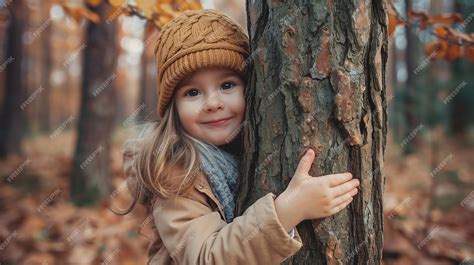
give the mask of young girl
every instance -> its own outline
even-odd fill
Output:
[[[350,173],[313,177],[308,174],[315,156],[310,148],[302,158],[292,179],[285,191],[278,196],[270,192],[252,204],[241,216],[234,216],[234,211],[237,189],[240,152],[240,131],[244,119],[245,109],[246,60],[249,55],[248,37],[235,21],[218,11],[206,9],[197,11],[186,11],[163,27],[156,44],[155,54],[158,71],[158,112],[161,119],[158,123],[149,126],[143,137],[127,141],[124,145],[124,168],[134,201],[127,213],[138,203],[145,205],[150,215],[143,224],[150,222],[154,236],[148,250],[149,264],[278,264],[294,254],[303,246],[295,226],[303,220],[321,218],[335,214],[348,205],[357,191],[358,180],[353,180]]]

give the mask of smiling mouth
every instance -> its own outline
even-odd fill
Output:
[[[234,117],[230,117],[230,118],[218,120],[210,122],[206,122],[202,124],[208,125],[215,126],[221,125],[232,119]]]

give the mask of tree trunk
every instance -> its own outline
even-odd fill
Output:
[[[405,58],[407,73],[407,78],[403,90],[403,97],[404,101],[403,108],[403,113],[405,124],[404,128],[405,128],[402,140],[404,139],[420,125],[420,121],[416,114],[417,112],[417,106],[416,102],[417,98],[417,91],[415,85],[415,73],[417,66],[417,44],[417,38],[414,31],[411,26],[405,26],[405,36],[407,45],[405,51]],[[405,154],[413,153],[416,149],[416,146],[419,145],[419,137],[413,137],[407,145],[403,145]],[[409,10],[412,10],[411,0],[405,0],[405,14],[407,14]]]
[[[346,209],[335,215],[320,221],[305,221],[296,226],[304,242],[303,248],[285,262],[289,264],[380,264],[382,256],[383,236],[383,219],[382,198],[384,182],[381,172],[386,141],[387,125],[385,71],[387,56],[387,23],[385,1],[335,0],[331,1],[313,1],[298,5],[290,1],[285,2],[267,1],[247,1],[248,24],[251,46],[251,57],[254,61],[246,93],[248,107],[243,128],[243,157],[241,165],[241,179],[236,211],[239,215],[250,205],[269,191],[279,195],[288,184],[295,171],[301,154],[310,147],[317,153],[310,175],[316,176],[348,171],[361,181],[359,193]]]
[[[95,24],[90,22],[87,27],[83,64],[83,76],[81,108],[78,124],[78,137],[73,168],[71,176],[71,200],[78,205],[94,204],[109,194],[111,189],[110,172],[111,164],[109,158],[112,132],[115,122],[116,91],[115,86],[117,54],[118,50],[116,36],[116,22]],[[104,18],[108,7],[105,2],[96,7],[90,7],[92,11]]]
[[[8,154],[21,154],[21,150],[20,145],[22,136],[25,126],[25,115],[24,108],[26,108],[29,102],[26,98],[26,88],[24,82],[24,78],[22,75],[22,64],[24,49],[22,39],[23,34],[27,25],[27,12],[24,0],[13,1],[9,6],[10,18],[7,34],[8,34],[7,50],[5,56],[5,60],[1,62],[1,70],[6,70],[6,89],[4,97],[6,99],[4,103],[0,119],[0,157],[4,157]]]
[[[158,100],[156,92],[156,73],[153,50],[154,47],[151,44],[155,42],[159,34],[155,26],[147,22],[145,26],[144,33],[144,49],[141,58],[141,66],[140,89],[139,101],[138,108],[142,108],[139,115],[139,120],[142,121],[157,120],[158,116],[156,110],[156,105]]]
[[[46,88],[43,94],[40,98],[40,104],[41,108],[39,110],[40,130],[44,132],[50,132],[52,127],[50,120],[50,92],[51,90],[50,77],[52,69],[51,67],[53,63],[52,57],[51,42],[52,25],[50,24],[45,28],[43,33],[42,33],[40,46],[41,52],[41,59],[40,63],[41,67],[41,72],[40,85]],[[50,15],[51,3],[46,1],[41,7],[43,11],[44,17],[51,20]]]
[[[468,91],[467,87],[462,87],[463,82],[469,84],[472,82],[471,74],[474,69],[473,64],[464,59],[458,59],[451,63],[451,71],[453,75],[453,86],[450,86],[447,90],[448,95],[453,95],[452,101],[447,101],[449,112],[449,123],[448,127],[458,140],[462,141],[466,141],[468,133],[468,129],[473,120],[473,100],[472,91]],[[455,1],[454,6],[455,12],[461,13],[466,20],[474,11],[474,6],[467,4],[463,4],[459,1]],[[464,27],[465,32],[473,32],[474,28],[473,23],[466,23],[465,28]],[[452,93],[459,87],[457,94]]]

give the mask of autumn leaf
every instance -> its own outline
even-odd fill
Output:
[[[408,20],[419,20],[420,25],[419,28],[422,31],[426,29],[429,20],[429,16],[424,12],[418,12],[410,10],[407,14]]]
[[[443,37],[443,38],[447,37],[447,36],[449,33],[448,27],[444,25],[440,25],[442,26],[438,26],[434,27],[434,30],[438,37]]]
[[[176,17],[181,13],[173,9],[173,7],[169,4],[159,4],[158,7],[158,11],[161,15],[165,15],[165,14],[169,16],[170,17]]]
[[[445,41],[441,41],[437,40],[429,43],[425,46],[425,53],[429,58],[440,59],[444,59],[447,53],[448,47],[448,43]]]
[[[173,19],[174,18],[166,15],[164,15],[160,16],[157,20],[153,20],[154,24],[159,28],[161,28],[167,23]]]
[[[154,13],[158,13],[157,6],[157,2],[154,0],[136,0],[136,7],[143,12],[144,16],[149,19],[152,19],[152,17]]]
[[[458,58],[462,55],[462,49],[460,45],[456,44],[450,44],[447,50],[446,58],[448,61],[452,61]]]
[[[405,22],[398,17],[396,12],[390,9],[388,13],[388,34],[390,37],[395,30],[397,25],[403,25],[404,23]]]
[[[101,22],[100,16],[95,13],[84,7],[80,7],[74,6],[76,7],[71,7],[67,5],[62,6],[66,13],[70,16],[78,23],[85,17],[86,18],[97,24]]]
[[[468,61],[473,62],[474,62],[474,46],[471,45],[471,46],[466,47],[465,50],[465,56]]]
[[[186,10],[199,10],[203,8],[200,2],[201,1],[189,1],[179,0],[177,1],[178,5],[178,11],[182,12]]]

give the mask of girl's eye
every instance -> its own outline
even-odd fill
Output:
[[[235,86],[237,86],[232,82],[225,82],[224,84],[223,82],[222,88],[225,89],[230,89]]]
[[[185,96],[189,96],[188,95],[192,97],[196,96],[199,91],[195,89],[189,89],[185,94]]]

